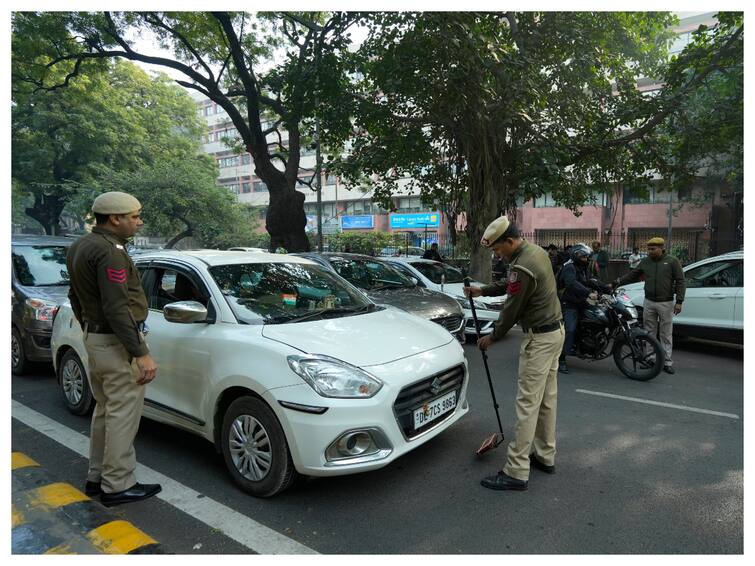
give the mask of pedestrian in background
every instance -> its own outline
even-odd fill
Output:
[[[515,323],[519,322],[524,333],[519,354],[518,389],[516,404],[517,421],[514,440],[508,444],[506,464],[496,475],[484,478],[481,483],[484,487],[497,490],[527,490],[530,465],[548,473],[555,472],[557,381],[558,357],[563,346],[564,336],[561,307],[557,294],[556,282],[548,255],[541,247],[524,241],[517,227],[503,215],[491,223],[485,231],[481,243],[509,261],[510,271],[505,284],[497,283],[483,287],[465,287],[464,292],[468,297],[508,295],[493,332],[479,339],[478,346],[484,351],[503,338]]]
[[[648,256],[642,259],[636,268],[614,282],[614,287],[639,281],[644,276],[644,294],[643,317],[645,329],[653,336],[658,336],[664,348],[665,354],[664,371],[670,374],[675,373],[672,358],[673,317],[681,312],[686,290],[683,269],[678,259],[666,253],[664,239],[656,236],[647,242]]]
[[[642,257],[639,253],[639,248],[634,246],[632,254],[628,258],[628,262],[630,270],[635,269],[639,264],[642,258]]]
[[[547,246],[547,251],[551,264],[554,275],[558,272],[560,266],[559,259],[558,248],[552,243]]]
[[[594,267],[594,271],[597,277],[602,280],[605,281],[607,277],[607,273],[609,262],[609,256],[606,250],[602,249],[601,243],[595,240],[592,244],[593,253],[591,259]]]
[[[422,256],[422,259],[428,259],[442,262],[443,260],[441,255],[438,250],[438,243],[433,243],[429,249],[426,249]]]
[[[133,444],[141,417],[146,386],[155,378],[157,369],[146,342],[144,322],[147,315],[147,300],[140,282],[139,274],[125,248],[128,238],[132,237],[143,224],[140,216],[141,205],[135,197],[122,192],[108,192],[96,197],[92,207],[97,222],[91,233],[80,238],[72,244],[67,255],[67,266],[70,277],[69,296],[73,312],[82,328],[89,362],[88,379],[96,404],[91,423],[89,467],[85,489],[87,495],[100,495],[103,505],[110,506],[145,499],[161,491],[160,484],[139,484],[135,477],[136,458]]]

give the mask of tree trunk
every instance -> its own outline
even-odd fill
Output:
[[[67,200],[59,196],[34,193],[34,205],[25,209],[26,214],[40,223],[43,227],[47,235],[58,235],[60,232],[60,217]]]
[[[169,241],[166,243],[165,248],[167,249],[171,249],[181,240],[192,235],[193,233],[193,228],[188,228],[183,231],[175,236]]]
[[[307,220],[304,210],[305,195],[295,190],[282,187],[269,187],[270,202],[266,217],[266,228],[271,237],[270,244],[270,251],[274,252],[280,246],[289,252],[305,252],[310,251],[310,243],[305,231]]]

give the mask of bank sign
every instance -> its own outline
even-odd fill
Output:
[[[354,216],[341,216],[341,226],[342,230],[355,229],[370,229],[374,228],[374,219],[372,215],[358,215]]]
[[[390,229],[414,229],[435,228],[439,227],[440,221],[440,214],[438,212],[420,213],[390,214]]]

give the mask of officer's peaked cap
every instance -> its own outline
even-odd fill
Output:
[[[486,247],[491,247],[504,233],[508,228],[510,224],[508,218],[504,215],[491,222],[486,229],[481,240],[481,244]]]
[[[139,201],[133,196],[124,192],[114,191],[110,191],[102,194],[95,198],[92,207],[93,212],[99,214],[127,214],[134,211],[140,210],[142,207]]]

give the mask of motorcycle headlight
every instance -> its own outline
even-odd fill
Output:
[[[35,298],[28,298],[25,302],[26,306],[31,309],[33,318],[40,321],[52,322],[60,306],[56,303],[41,299]]]
[[[335,398],[371,398],[382,388],[383,382],[359,368],[337,359],[326,356],[304,356],[292,355],[287,358],[288,363],[292,370],[301,377],[321,396]]]
[[[456,296],[455,298],[459,304],[463,308],[461,309],[466,309],[470,308],[470,304],[468,298],[464,296]],[[488,310],[487,305],[481,301],[473,299],[474,305],[476,310]]]

